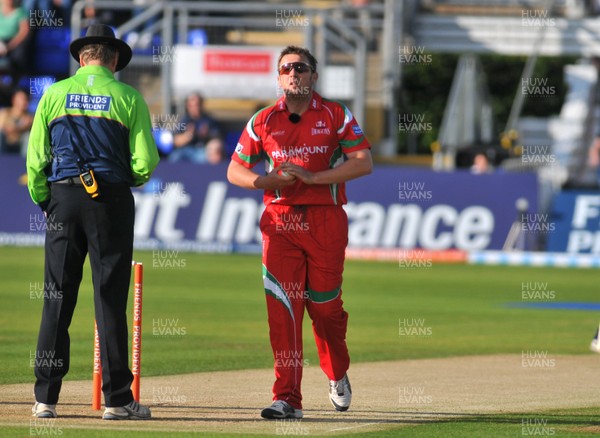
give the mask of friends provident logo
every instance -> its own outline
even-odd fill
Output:
[[[67,94],[66,105],[66,109],[77,109],[93,111],[109,111],[110,109],[111,97],[109,96],[96,95],[74,94]]]

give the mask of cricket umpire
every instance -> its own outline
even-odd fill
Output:
[[[86,36],[72,41],[69,52],[81,65],[74,76],[54,84],[43,95],[36,112],[29,140],[27,155],[28,188],[32,199],[45,212],[47,224],[45,243],[44,304],[35,360],[35,404],[32,410],[34,417],[55,418],[62,381],[69,369],[70,340],[68,331],[76,303],[85,257],[89,253],[93,280],[95,313],[99,335],[105,405],[104,419],[146,419],[151,417],[150,409],[135,402],[130,387],[133,377],[128,364],[128,335],[126,314],[133,248],[134,202],[130,187],[146,183],[160,160],[151,132],[151,123],[148,107],[138,91],[114,78],[114,73],[126,67],[131,59],[133,50],[124,42],[116,38],[112,29],[107,25],[95,24],[88,28]]]

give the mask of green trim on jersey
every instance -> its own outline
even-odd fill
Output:
[[[263,154],[261,153],[253,155],[246,155],[240,152],[236,152],[239,158],[245,162],[249,164],[253,164],[259,161],[263,156]]]
[[[358,145],[366,139],[363,133],[358,139],[354,140],[340,140],[339,143],[344,149],[351,148]],[[351,112],[346,105],[339,101],[325,98],[322,97],[322,101],[327,102],[331,102],[339,105],[343,108],[344,112],[344,121],[346,120],[346,116],[351,113]],[[338,132],[346,127],[343,121],[342,125],[337,128]]]
[[[344,109],[344,113],[346,109],[347,108],[345,104],[342,102],[338,100],[327,98],[326,98],[322,96],[321,97],[322,102],[327,102],[334,103],[340,106]]]
[[[329,168],[335,168],[338,163],[343,162],[343,153],[341,148],[336,148],[333,153],[330,159]],[[334,205],[338,205],[337,197],[339,184],[335,183],[333,184],[329,184],[330,193],[333,199]]]
[[[334,205],[338,205],[337,197],[338,189],[338,184],[336,183],[329,185],[330,193],[332,197]]]
[[[273,159],[267,153],[263,151],[265,159],[268,161],[266,172],[267,174],[271,172],[275,167]],[[275,195],[275,199],[271,202],[275,202],[281,198],[281,190],[277,189],[275,190],[274,191]]]
[[[322,103],[323,102],[328,102],[336,104],[340,106],[343,110],[344,114],[344,118],[341,125],[335,129],[338,132],[345,127],[346,116],[350,113],[351,115],[351,113],[347,106],[343,103],[339,101],[331,99],[328,99],[321,96]]]
[[[353,141],[347,140],[340,140],[339,143],[342,147],[343,148],[350,148],[356,146],[361,143],[364,139],[364,135]]]
[[[256,138],[260,138],[254,129],[254,122],[257,116],[262,112],[272,107],[274,107],[274,104],[271,104],[258,110],[252,117],[250,120],[249,125],[252,131],[252,133]]]

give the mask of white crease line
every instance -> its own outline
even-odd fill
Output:
[[[346,430],[363,427],[376,424],[383,424],[386,422],[377,422],[375,423],[367,423],[362,425],[356,426],[332,429],[327,432],[334,432],[339,431]]]

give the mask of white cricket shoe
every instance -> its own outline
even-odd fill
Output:
[[[341,380],[335,381],[330,379],[329,386],[330,386],[329,393],[329,397],[332,404],[337,411],[347,411],[351,403],[352,393],[351,387],[347,374]]]
[[[600,326],[596,331],[595,335],[593,339],[590,344],[590,349],[591,351],[596,353],[600,353],[600,342],[599,340]]]
[[[102,418],[105,420],[143,420],[151,418],[151,412],[149,408],[133,400],[127,405],[120,407],[106,407]]]
[[[39,418],[57,418],[57,414],[55,409],[56,405],[52,405],[36,402],[32,408],[32,416]]]
[[[275,419],[296,418],[298,419],[303,418],[303,414],[302,410],[294,408],[286,402],[281,400],[275,400],[272,405],[262,410],[261,417],[268,419]]]

